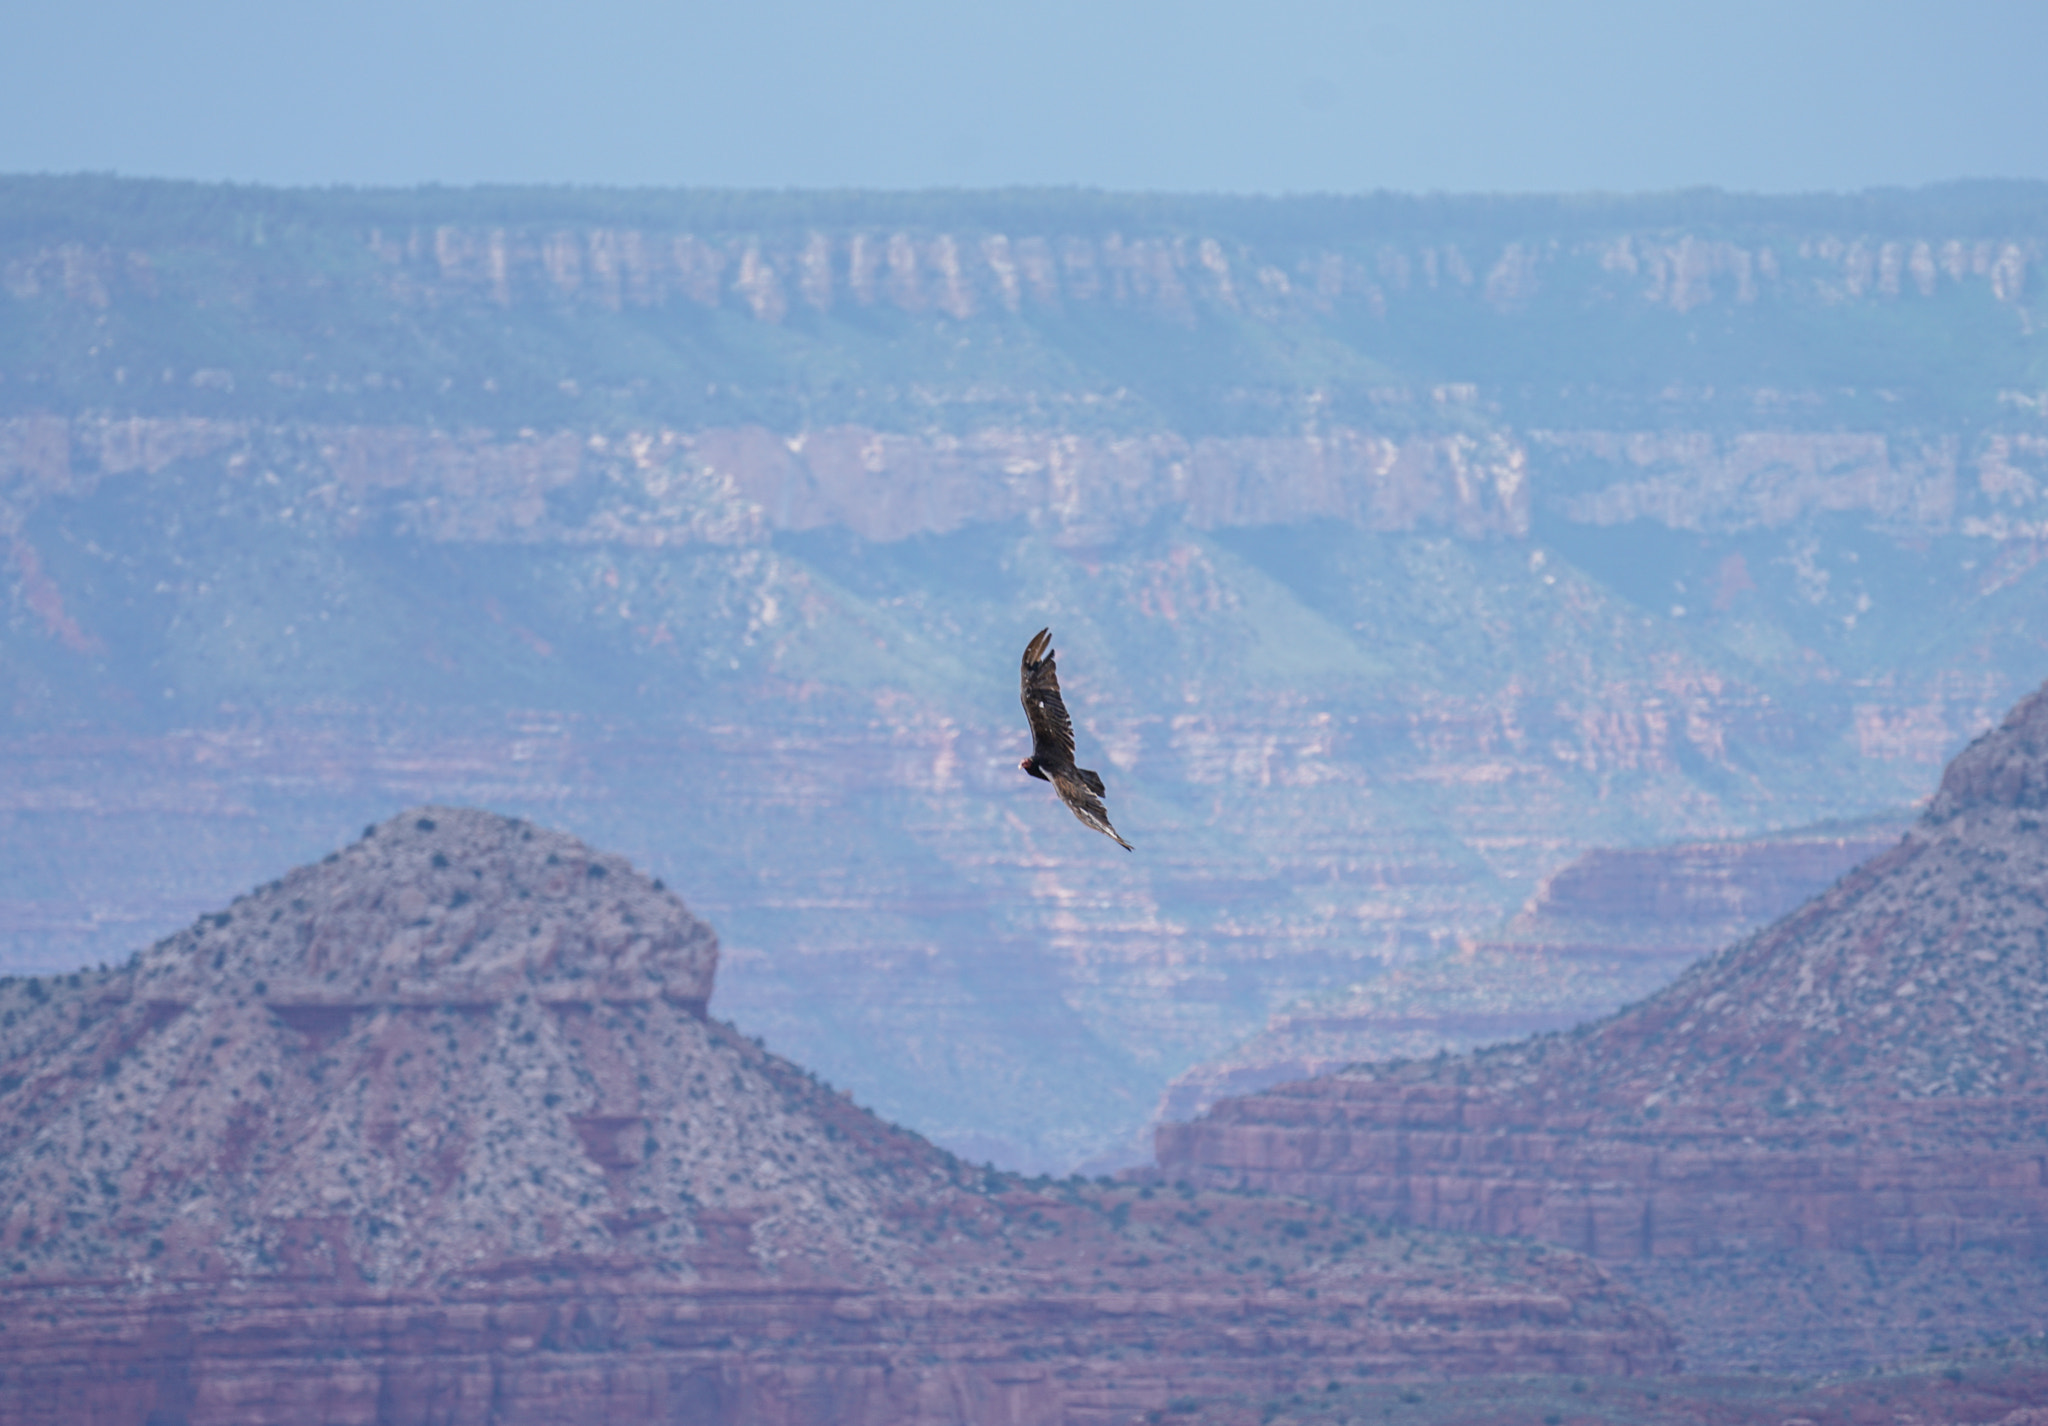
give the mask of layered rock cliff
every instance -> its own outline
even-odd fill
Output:
[[[6,983],[0,996],[0,1421],[176,1422],[673,1420],[844,1423],[1133,1421],[1179,1397],[1292,1390],[1345,1375],[1449,1376],[1478,1371],[1658,1371],[1671,1363],[1669,1333],[1576,1255],[1394,1231],[1296,1202],[1019,1179],[953,1160],[705,1016],[718,950],[709,929],[622,860],[514,818],[429,806],[371,828],[359,842],[252,892],[112,972]]]
[[[1918,537],[1952,534],[2031,541],[2048,528],[2048,436],[2023,429],[1986,433],[1970,447],[1869,434],[1759,433],[1728,439],[1702,433],[1516,431],[1490,422],[1468,432],[1400,432],[1337,424],[1306,434],[1187,437],[1175,431],[1116,437],[989,425],[957,435],[895,432],[852,424],[779,433],[763,428],[526,431],[502,436],[414,426],[294,425],[220,420],[34,416],[0,420],[0,518],[11,535],[50,497],[91,498],[102,480],[203,459],[237,481],[290,478],[295,512],[309,530],[350,537],[382,522],[431,542],[651,549],[766,545],[775,533],[834,529],[880,544],[1021,520],[1075,546],[1104,545],[1163,518],[1202,532],[1329,521],[1377,533],[1431,532],[1473,539],[1528,537],[1539,496],[1569,523],[1600,528],[1648,522],[1668,530],[1725,535],[1784,530],[1816,516],[1857,516]],[[1754,574],[1727,569],[1695,602],[1724,609],[1757,586]],[[1532,460],[1549,488],[1532,486]]]
[[[1635,480],[1645,467],[1542,466],[1546,446],[1465,435],[1231,437],[893,436],[867,431],[538,432],[530,436],[193,420],[42,417],[11,422],[1,507],[12,578],[0,805],[16,855],[0,872],[0,920],[19,968],[113,958],[259,872],[271,837],[307,855],[342,828],[419,798],[481,798],[600,833],[677,876],[735,943],[734,1013],[950,1144],[1018,1166],[1066,1167],[1131,1136],[1174,1076],[1239,1044],[1278,1011],[1491,934],[1545,877],[1594,845],[1748,832],[1918,797],[1940,755],[1992,713],[2031,652],[2025,621],[2047,572],[2013,539],[1977,570],[1969,549],[1821,549],[1801,531],[1815,509],[1793,479],[1783,524],[1681,549],[1643,590],[1631,570],[1642,522],[1534,530],[1549,490]],[[1146,859],[1111,874],[1021,798],[1012,667],[1021,610],[1056,627],[1083,727],[1149,831]],[[711,792],[742,835],[706,835],[672,816],[676,800]],[[1890,666],[1888,653],[1937,615],[1966,629]],[[876,995],[909,946],[941,969]],[[842,994],[864,1003],[860,1034],[836,1009]]]
[[[2036,396],[2024,345],[2039,327],[2044,200],[2038,185],[1956,185],[1913,193],[1780,199],[1702,194],[1605,199],[1400,197],[1272,201],[1062,193],[888,195],[561,191],[307,193],[99,180],[0,178],[0,298],[29,322],[0,362],[0,411],[109,409],[411,425],[427,415],[489,426],[766,426],[782,434],[852,423],[898,433],[992,425],[1139,435],[1280,433],[1320,424],[1453,428],[1476,394],[1511,403],[1522,426],[1601,430],[1621,410],[1667,432],[1674,399],[1762,418],[1763,429],[1835,430],[1850,411],[1940,438],[1999,389]],[[1935,358],[1968,333],[1968,362]]]
[[[1938,211],[1890,216],[1895,236],[1827,230],[1868,214],[1810,212],[1808,232],[1761,231],[1741,242],[1641,224],[1643,215],[1582,209],[1575,234],[1547,240],[1480,231],[1467,215],[1464,236],[1417,236],[1415,216],[1381,209],[1371,236],[1246,234],[1245,207],[1224,201],[1166,218],[1127,210],[1114,197],[1062,215],[1048,195],[1003,217],[1036,229],[1003,231],[959,212],[847,221],[820,202],[812,214],[783,216],[681,211],[712,227],[611,226],[533,217],[487,226],[458,222],[388,225],[365,213],[355,226],[376,284],[409,305],[579,303],[616,312],[686,303],[778,324],[798,313],[879,307],[961,320],[1102,306],[1135,308],[1185,323],[1214,308],[1266,317],[1355,306],[1379,318],[1411,295],[1455,294],[1502,313],[1519,312],[1557,285],[1683,315],[1712,304],[1895,302],[1968,292],[2020,306],[2044,248],[2021,208],[2001,234],[1897,233],[1898,224],[1956,222]],[[175,281],[148,246],[50,241],[18,247],[0,271],[0,285],[18,301],[53,295],[99,310],[125,299],[156,299]]]
[[[1953,761],[1931,806],[1900,842],[1782,921],[1704,962],[1657,996],[1593,1027],[1455,1058],[1372,1066],[1218,1105],[1202,1121],[1160,1129],[1160,1164],[1169,1177],[1279,1189],[1434,1226],[1517,1234],[1576,1247],[1617,1264],[1675,1316],[1693,1360],[1763,1359],[1810,1364],[1895,1354],[1936,1341],[2041,1331],[2048,1244],[2048,972],[2042,789],[2048,785],[2048,688]]]
[[[1528,904],[1491,939],[1479,940],[1276,1013],[1255,1037],[1175,1077],[1131,1152],[1111,1159],[1116,1167],[1150,1162],[1154,1124],[1190,1121],[1217,1101],[1375,1061],[1426,1058],[1590,1023],[1663,988],[1701,957],[1781,916],[1899,838],[1907,819],[1896,814],[1849,825],[1831,824],[1731,842],[1686,843],[1648,848],[1596,848],[1544,879]]]
[[[1894,845],[1911,823],[1904,811],[1848,823],[1831,823],[1731,841],[1681,843],[1662,847],[1594,849],[1544,879],[1529,902],[1506,926],[1501,944],[1568,951],[1690,958],[1721,948],[1789,912],[1856,866]]]
[[[2048,1339],[2033,1338],[1965,1352],[1946,1351],[1877,1371],[1821,1377],[1773,1376],[1757,1372],[1622,1380],[1475,1378],[1424,1388],[1399,1384],[1347,1384],[1337,1390],[1256,1401],[1190,1403],[1174,1426],[1179,1426],[1324,1426],[1359,1421],[1415,1419],[1503,1426],[1557,1426],[1561,1422],[1613,1422],[1636,1426],[1781,1426],[1807,1421],[1817,1426],[1861,1426],[1866,1423],[1938,1423],[1942,1426],[2044,1426],[2048,1409]]]
[[[414,801],[476,801],[565,824],[666,874],[726,932],[729,1013],[950,1146],[1019,1167],[1066,1168],[1132,1136],[1174,1076],[1247,1040],[1276,1014],[1492,935],[1546,878],[1592,848],[1746,836],[1919,799],[1944,759],[2039,678],[2048,433],[2038,390],[2044,189],[1988,184],[1844,198],[1189,200],[1077,194],[311,193],[101,179],[0,179],[0,967],[46,970],[121,958],[256,879]],[[1017,772],[1016,648],[1043,623],[1061,640],[1081,733],[1144,854],[1111,871]],[[714,825],[675,812],[708,799],[727,814]]]

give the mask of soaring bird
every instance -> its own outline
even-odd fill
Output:
[[[1129,851],[1131,847],[1110,823],[1102,798],[1106,790],[1098,773],[1075,766],[1073,730],[1059,688],[1049,629],[1043,629],[1026,645],[1021,668],[1021,699],[1034,737],[1032,755],[1018,764],[1029,775],[1052,783],[1060,798],[1083,824],[1105,834]]]

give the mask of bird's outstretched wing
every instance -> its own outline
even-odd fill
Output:
[[[1097,772],[1075,766],[1073,729],[1058,684],[1056,667],[1048,629],[1042,629],[1028,644],[1022,659],[1020,695],[1033,734],[1033,753],[1023,769],[1052,782],[1060,798],[1082,823],[1116,840],[1126,851],[1133,849],[1111,825],[1102,798],[1106,790]]]
[[[1048,776],[1073,766],[1075,742],[1072,727],[1060,692],[1054,655],[1050,647],[1049,629],[1042,629],[1028,644],[1021,663],[1020,696],[1033,735],[1033,761]]]
[[[1051,779],[1060,798],[1082,823],[1112,838],[1127,851],[1133,850],[1111,824],[1100,796],[1104,788],[1098,775],[1086,770],[1066,769],[1053,774]]]

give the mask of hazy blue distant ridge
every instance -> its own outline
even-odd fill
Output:
[[[797,233],[818,227],[902,226],[912,228],[1157,236],[1193,231],[1272,243],[1339,241],[1373,229],[1440,238],[1582,234],[1605,229],[1822,227],[1869,234],[1933,227],[1964,237],[2008,236],[2015,228],[2048,226],[2048,181],[1978,179],[1839,194],[1760,195],[1701,188],[1642,194],[1369,194],[1288,196],[1124,193],[1081,188],[936,189],[915,191],[628,188],[575,185],[510,185],[294,188],[81,174],[0,176],[0,240],[167,242],[245,238],[252,217],[323,228],[419,223],[638,225],[726,233]]]

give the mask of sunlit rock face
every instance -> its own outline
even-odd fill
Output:
[[[1089,1410],[1128,1420],[1183,1396],[1289,1392],[1352,1372],[1427,1378],[1492,1371],[1659,1372],[1673,1362],[1669,1330],[1575,1253],[1388,1229],[1299,1202],[1008,1176],[957,1161],[705,1015],[718,953],[712,932],[656,881],[569,836],[491,812],[428,805],[373,826],[356,843],[238,899],[114,970],[0,986],[0,1421],[360,1421],[845,1423],[1066,1422]]]
[[[1161,1167],[1206,1184],[1259,1185],[1436,1226],[1522,1234],[1575,1247],[1609,1261],[1674,1315],[1693,1360],[1853,1361],[1976,1336],[2039,1330],[2048,1188],[2038,1170],[2048,1126],[2048,848],[2040,807],[2048,780],[2048,689],[2030,697],[1952,763],[1933,803],[1902,840],[1778,923],[1705,961],[1650,1000],[1585,1029],[1447,1059],[1372,1066],[1218,1105],[1203,1120],[1159,1131]],[[1790,1320],[1760,1327],[1752,1315],[1766,1293],[1789,1303]]]

